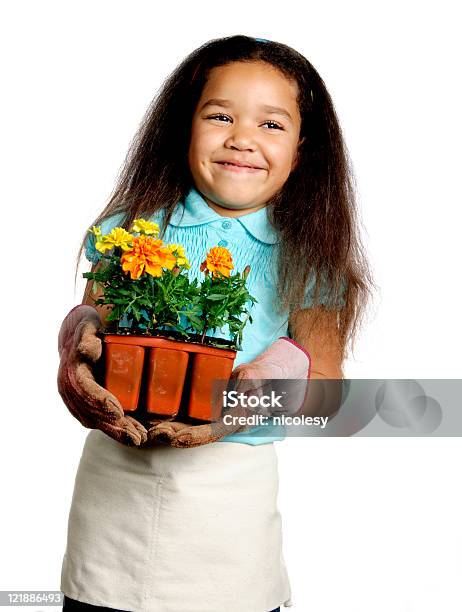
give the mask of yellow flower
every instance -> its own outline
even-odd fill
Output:
[[[99,226],[91,226],[93,227],[89,230],[88,230],[89,232],[94,234],[96,238],[100,238],[102,234],[101,231],[101,227]]]
[[[210,271],[214,277],[218,277],[220,273],[229,278],[230,272],[234,267],[231,254],[228,249],[221,247],[213,247],[208,253],[206,258],[201,265],[200,270],[205,272]]]
[[[124,252],[121,258],[122,269],[126,272],[130,272],[130,276],[134,281],[142,275],[144,271],[154,277],[160,277],[163,272],[162,268],[166,268],[172,270],[176,263],[176,258],[169,249],[163,246],[163,241],[159,239],[155,239],[143,234],[138,237],[133,238],[133,244],[131,250]]]
[[[177,259],[177,264],[187,269],[191,268],[189,262],[186,257],[183,246],[179,244],[170,244],[166,246],[172,253],[176,255]]]
[[[124,229],[120,227],[112,228],[111,233],[101,236],[101,233],[94,235],[98,237],[94,247],[99,251],[103,253],[107,250],[111,249],[114,247],[119,247],[125,251],[132,249],[131,244],[133,240],[133,236]]]
[[[143,234],[156,236],[157,237],[159,233],[159,225],[154,222],[147,221],[141,218],[133,220],[132,231],[137,232]]]

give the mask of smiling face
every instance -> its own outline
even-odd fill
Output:
[[[188,159],[195,186],[207,202],[215,211],[224,216],[235,217],[255,211],[265,206],[269,199],[282,187],[296,163],[301,120],[297,102],[297,84],[290,81],[278,70],[264,62],[234,62],[228,65],[212,68],[194,113]]]

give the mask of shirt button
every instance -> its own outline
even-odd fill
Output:
[[[223,230],[224,229],[230,229],[232,225],[230,221],[226,221],[222,223]]]
[[[225,247],[228,245],[228,241],[224,240],[220,240],[218,244],[218,246]]]

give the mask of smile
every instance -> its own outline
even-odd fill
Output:
[[[240,166],[229,163],[221,162],[215,162],[219,167],[225,171],[229,172],[240,173],[255,173],[259,172],[263,170],[262,168],[257,168],[245,166]]]

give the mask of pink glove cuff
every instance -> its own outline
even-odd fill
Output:
[[[311,363],[311,357],[308,351],[302,346],[294,340],[288,337],[281,337],[278,339],[283,339],[289,342],[298,348],[302,351],[303,351],[310,361]]]
[[[279,340],[284,340],[291,344],[295,347],[305,355],[307,359],[307,371],[306,378],[308,379],[310,378],[311,362],[311,357],[308,351],[301,345],[291,338],[285,336],[283,337],[279,337]],[[296,355],[294,351],[294,356],[297,361],[301,364],[300,354]]]
[[[305,379],[309,378],[310,372],[310,358],[308,353],[299,345],[294,341],[286,337],[282,337],[275,341],[264,351],[248,364],[241,364],[243,368],[248,365],[252,366],[255,379],[259,377],[267,379]],[[242,367],[238,366],[236,370]]]

